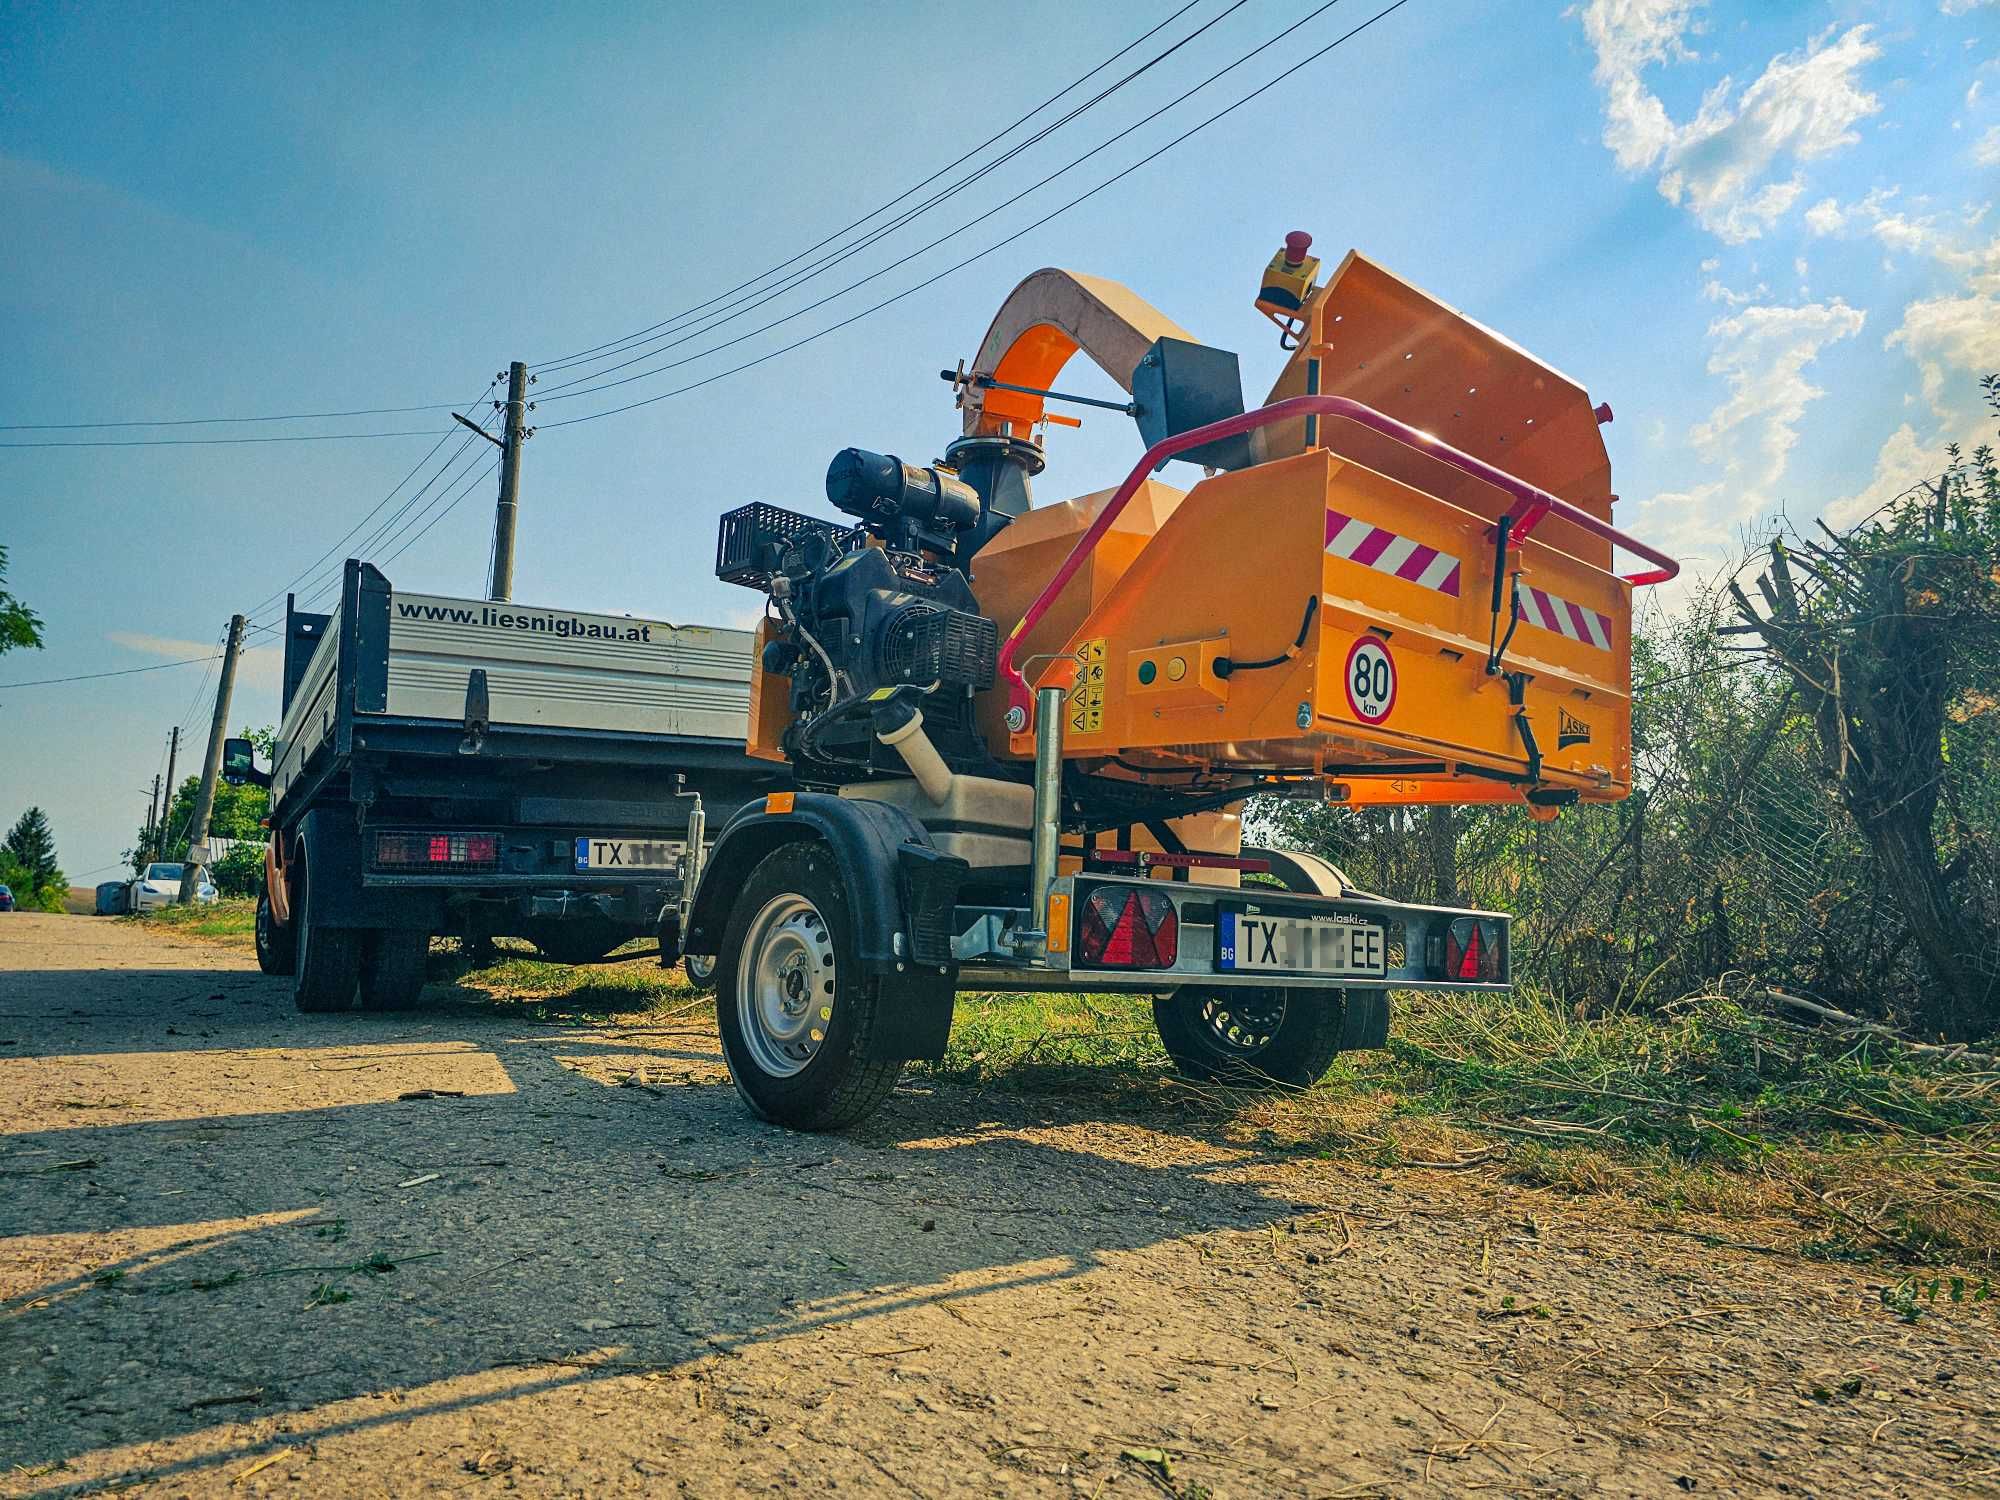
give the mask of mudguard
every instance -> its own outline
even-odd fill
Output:
[[[871,973],[909,972],[920,962],[955,979],[956,967],[948,955],[913,947],[915,922],[909,898],[913,888],[934,886],[936,874],[964,868],[963,862],[937,851],[920,823],[906,811],[884,802],[845,798],[825,793],[797,792],[746,805],[727,821],[707,857],[684,939],[683,951],[704,955],[718,954],[733,897],[756,864],[782,845],[804,839],[824,841],[833,852],[853,910],[857,956]]]
[[[823,841],[831,851],[850,899],[857,956],[863,968],[877,977],[877,1015],[867,1054],[876,1059],[942,1058],[949,1034],[958,971],[950,951],[950,914],[967,867],[963,861],[935,850],[922,826],[905,811],[885,803],[846,799],[823,793],[801,792],[745,806],[726,823],[708,856],[692,906],[682,951],[706,956],[718,954],[734,896],[758,863],[779,847],[802,840]]]

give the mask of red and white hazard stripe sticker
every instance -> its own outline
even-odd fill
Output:
[[[1326,524],[1326,552],[1455,598],[1460,595],[1461,573],[1460,560],[1414,540],[1329,509]]]
[[[1612,622],[1609,617],[1524,583],[1519,588],[1522,621],[1528,625],[1560,634],[1572,640],[1604,650],[1611,649]]]

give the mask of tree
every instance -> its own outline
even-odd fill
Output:
[[[149,861],[179,861],[186,857],[194,807],[200,785],[199,775],[191,775],[178,787],[170,790],[166,811],[153,840],[149,843],[142,828],[129,855],[135,874]],[[218,780],[210,818],[209,839],[264,841],[265,833],[262,822],[269,810],[269,791],[252,785],[234,786]],[[269,762],[273,735],[272,730],[244,728],[241,735],[252,740]],[[220,861],[210,871],[223,891]]]
[[[0,655],[12,649],[30,648],[39,649],[42,645],[42,623],[38,616],[6,590],[7,550],[0,546]]]
[[[1858,827],[1933,981],[1917,1010],[1925,1028],[1954,1039],[1978,1039],[2000,1022],[2000,921],[1980,898],[1979,868],[1991,859],[1974,826],[1949,803],[1950,783],[1975,772],[1981,720],[1994,715],[2000,694],[2000,473],[1991,447],[1981,446],[1967,462],[1954,446],[1946,473],[1917,486],[1883,515],[1841,536],[1823,527],[1823,539],[1773,538],[1766,571],[1757,579],[1761,610],[1739,584],[1730,585],[1745,629],[1758,637],[1768,658],[1785,672],[1813,721],[1824,770]],[[1987,378],[1987,399],[2000,413],[2000,377]],[[1941,860],[1942,839],[1959,846]]]
[[[4,840],[4,866],[0,868],[0,880],[14,890],[18,903],[31,909],[61,913],[67,891],[67,881],[58,865],[53,835],[45,813],[38,807],[31,807],[19,818]]]

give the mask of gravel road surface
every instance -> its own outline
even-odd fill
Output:
[[[788,1135],[747,1117],[722,1071],[711,1018],[698,1013],[553,1027],[459,1001],[401,1015],[301,1016],[247,955],[115,920],[14,914],[0,927],[0,1494],[408,1496],[816,1493],[953,1496],[1763,1495],[2000,1493],[2000,1342],[1990,1304],[1903,1322],[1882,1305],[1883,1270],[1738,1253],[1475,1174],[1369,1168],[1285,1152],[1249,1131],[1190,1134],[1172,1112],[911,1081],[875,1121],[845,1137]]]

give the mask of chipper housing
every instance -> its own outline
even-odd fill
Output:
[[[1310,1084],[1340,1049],[1382,1045],[1391,988],[1503,989],[1510,981],[1509,923],[1504,914],[1414,905],[1364,890],[1309,854],[1243,847],[1241,808],[1251,795],[1306,797],[1354,806],[1514,802],[1536,817],[1631,791],[1630,617],[1634,588],[1674,576],[1673,561],[1616,531],[1601,425],[1612,416],[1571,379],[1352,252],[1322,284],[1305,234],[1293,233],[1266,270],[1257,300],[1289,355],[1268,400],[1246,410],[1236,354],[1203,345],[1122,286],[1065,271],[1037,271],[1007,298],[971,363],[949,371],[963,431],[929,466],[852,448],[834,458],[825,486],[840,522],[755,503],[722,517],[717,575],[768,595],[751,689],[750,753],[789,763],[798,788],[741,811],[723,830],[688,917],[688,951],[716,954],[723,1046],[742,1096],[769,1118],[817,1128],[858,1119],[894,1081],[877,1063],[941,1053],[959,988],[1124,991],[1151,995],[1165,1050],[1190,1074]],[[1052,401],[1118,409],[1135,418],[1145,449],[1116,488],[1053,505],[1032,503]],[[1131,394],[1127,403],[1060,394],[1051,386],[1082,352]],[[1618,548],[1646,563],[1619,573]]]

